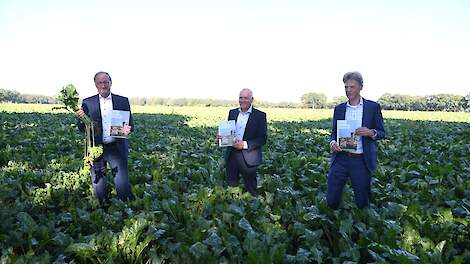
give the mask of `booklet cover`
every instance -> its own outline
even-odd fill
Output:
[[[111,117],[111,119],[110,136],[116,138],[128,138],[126,137],[128,136],[121,132],[124,125],[125,124],[129,125],[130,112],[128,111],[116,110],[112,110]]]
[[[230,121],[225,121],[220,123],[218,129],[218,134],[221,138],[219,140],[219,146],[221,147],[232,146],[236,139],[236,129],[235,120],[228,120]]]
[[[361,121],[359,120],[337,120],[337,142],[340,147],[343,151],[350,152],[356,152],[357,148],[358,138],[359,136],[355,134],[355,130],[361,126]]]

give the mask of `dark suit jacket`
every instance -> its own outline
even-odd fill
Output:
[[[94,123],[94,139],[96,145],[103,143],[102,128],[102,120],[99,99],[99,95],[95,95],[84,99],[82,103],[82,108],[84,112]],[[119,110],[130,111],[130,106],[128,98],[118,95],[112,94],[113,110]],[[120,153],[127,159],[128,155],[128,139],[124,138],[116,138],[116,143]],[[134,125],[132,115],[130,115],[129,125],[132,127],[131,131],[135,130],[134,129]],[[79,125],[79,129],[83,132],[86,126],[80,122]]]
[[[261,164],[262,160],[262,152],[261,147],[266,143],[267,137],[267,123],[266,114],[263,112],[258,110],[253,107],[252,112],[249,117],[246,126],[243,137],[243,141],[247,141],[248,149],[243,149],[242,152],[244,158],[246,162],[249,166],[257,166]],[[239,108],[230,110],[228,117],[228,120],[235,120],[236,123],[239,112]],[[236,151],[231,147],[227,147],[225,154],[225,161],[227,162],[230,155],[231,151]]]
[[[371,129],[376,129],[377,133],[375,139],[368,137],[362,137],[362,142],[365,161],[368,170],[372,172],[376,169],[377,165],[377,147],[376,140],[382,139],[385,137],[385,133],[382,114],[380,105],[377,103],[363,98],[363,107],[362,126]],[[331,135],[329,140],[336,140],[337,124],[336,120],[344,120],[346,111],[346,102],[340,104],[336,106],[334,110],[333,123],[333,127]],[[333,153],[331,164],[333,164],[337,154]]]

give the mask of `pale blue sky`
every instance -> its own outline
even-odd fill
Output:
[[[17,90],[21,92],[54,95],[66,84],[73,83],[83,97],[97,93],[92,78],[95,72],[102,70],[109,72],[113,78],[113,92],[127,96],[190,97],[236,99],[241,88],[252,88],[255,98],[270,101],[299,101],[301,95],[307,92],[322,92],[330,97],[343,94],[342,75],[347,71],[356,70],[363,73],[365,83],[362,96],[375,100],[385,92],[418,95],[448,93],[467,95],[470,91],[468,64],[470,56],[470,1],[255,1],[146,1],[142,0],[126,1],[51,1],[0,0],[0,88]]]

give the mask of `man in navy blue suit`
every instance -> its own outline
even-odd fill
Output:
[[[238,185],[241,173],[244,181],[245,187],[253,196],[257,195],[256,191],[257,187],[257,177],[256,170],[262,161],[262,152],[261,147],[266,143],[267,137],[267,123],[266,114],[252,106],[253,99],[253,95],[250,89],[245,88],[240,91],[239,98],[240,108],[230,110],[227,120],[235,120],[236,124],[236,134],[237,140],[231,147],[227,147],[225,154],[226,168],[226,178],[228,185],[233,187]]]
[[[330,148],[332,153],[331,165],[328,177],[327,203],[330,208],[337,209],[341,201],[343,189],[348,178],[351,178],[351,183],[354,193],[355,202],[358,208],[363,208],[368,204],[371,197],[371,189],[370,185],[372,174],[377,166],[377,140],[385,138],[385,133],[380,105],[378,103],[362,98],[360,94],[363,87],[363,80],[362,75],[358,72],[349,72],[344,75],[343,80],[348,101],[337,105],[334,110],[333,123],[333,127],[330,139]],[[358,137],[357,146],[355,151],[349,152],[343,151],[336,140],[338,120],[346,120],[357,121],[361,126],[355,129],[355,133]]]
[[[95,130],[94,137],[95,144],[103,144],[103,154],[93,164],[91,170],[91,178],[95,194],[102,203],[108,196],[106,172],[107,163],[109,163],[116,188],[118,197],[122,200],[126,200],[134,198],[131,192],[128,171],[128,138],[115,138],[110,136],[110,132],[111,116],[112,110],[117,110],[130,111],[130,106],[128,98],[111,93],[112,81],[110,75],[106,72],[99,72],[95,74],[94,79],[98,94],[87,98],[83,100],[81,108],[76,114],[81,117],[86,115],[93,121]],[[134,128],[132,117],[130,114],[129,125],[125,124],[121,132],[127,136]],[[79,129],[84,132],[84,123],[79,123]]]

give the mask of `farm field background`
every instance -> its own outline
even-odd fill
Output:
[[[88,178],[77,174],[81,166],[83,137],[74,126],[75,119],[71,114],[51,111],[52,105],[32,105],[0,104],[0,231],[1,263],[29,262],[58,263],[100,263],[112,261],[118,263],[340,263],[345,261],[391,263],[470,263],[470,113],[383,111],[387,138],[379,143],[379,166],[372,184],[373,201],[369,209],[356,210],[349,186],[344,192],[342,209],[333,212],[325,206],[326,178],[329,166],[328,138],[331,125],[332,110],[292,109],[263,109],[268,115],[268,142],[264,149],[264,164],[258,169],[260,196],[253,198],[240,187],[228,188],[224,182],[223,151],[214,144],[217,123],[227,118],[229,107],[192,107],[136,106],[132,108],[137,130],[130,137],[129,173],[136,200],[125,204],[113,198],[109,206],[100,207],[94,198]]]
[[[133,113],[151,113],[184,115],[193,118],[201,119],[209,123],[203,125],[217,125],[221,118],[225,118],[230,107],[202,107],[198,106],[190,107],[162,106],[158,105],[154,106],[138,106],[132,106]],[[459,122],[470,123],[470,113],[460,112],[442,112],[438,111],[434,112],[405,111],[391,110],[382,110],[385,119],[400,119],[411,120],[434,121]],[[271,108],[262,108],[263,111],[267,112],[269,120],[276,121],[294,121],[313,120],[328,119],[332,117],[333,109],[293,109]],[[0,103],[0,111],[24,113],[32,112],[45,113],[62,113],[65,111],[56,111],[52,112],[52,108],[60,105],[40,104],[27,104],[5,103]]]

